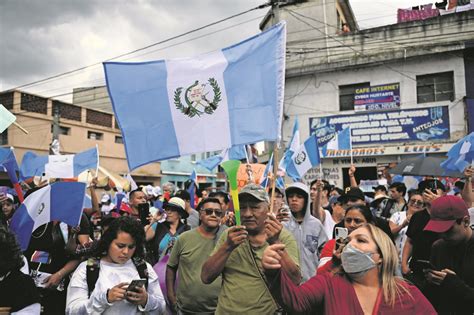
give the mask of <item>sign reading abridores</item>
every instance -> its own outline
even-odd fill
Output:
[[[437,106],[439,107],[422,108],[379,112],[359,114],[339,115],[326,117],[314,117],[309,119],[310,129],[310,135],[315,134],[318,139],[318,145],[322,146],[332,139],[336,133],[347,127],[351,128],[353,145],[395,142],[420,141],[429,141],[437,139],[448,139],[450,135],[449,116],[448,106]]]

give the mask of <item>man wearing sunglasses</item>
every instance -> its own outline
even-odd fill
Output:
[[[294,238],[270,212],[268,195],[263,187],[253,184],[247,184],[239,193],[240,212],[242,225],[232,227],[226,230],[220,238],[210,258],[204,263],[201,274],[202,282],[209,284],[221,281],[215,281],[218,276],[222,274],[222,285],[215,314],[274,314],[278,307],[269,290],[262,270],[261,261],[264,249],[271,244],[280,243],[285,245],[285,249],[281,251],[282,259],[282,267],[297,284],[301,278],[298,264],[299,258],[297,245]]]
[[[167,266],[166,276],[167,290],[166,294],[171,305],[173,313],[186,313],[213,314],[217,305],[217,300],[220,290],[221,278],[209,285],[204,285],[201,280],[199,271],[211,253],[219,236],[226,227],[220,225],[221,218],[224,216],[225,212],[217,198],[208,198],[201,200],[197,208],[199,215],[200,225],[196,228],[181,235],[176,242],[172,250]],[[180,278],[176,292],[175,290],[176,275],[178,271]]]

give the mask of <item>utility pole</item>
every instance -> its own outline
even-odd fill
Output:
[[[59,155],[59,144],[60,124],[60,106],[58,103],[54,110],[53,123],[53,132],[52,141],[50,147],[50,154],[57,155]]]

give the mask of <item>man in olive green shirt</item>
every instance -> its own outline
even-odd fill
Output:
[[[203,265],[201,276],[203,282],[209,284],[216,280],[218,276],[222,274],[222,285],[215,314],[274,314],[278,307],[271,295],[262,277],[264,277],[261,262],[263,252],[269,244],[280,243],[285,244],[285,250],[281,251],[282,259],[282,267],[291,277],[295,283],[299,283],[301,276],[299,266],[299,253],[295,239],[281,224],[274,216],[268,214],[270,210],[268,194],[262,187],[254,184],[249,184],[241,190],[239,197],[242,226],[234,226],[225,231],[219,240],[211,256]]]
[[[221,218],[225,215],[218,198],[206,198],[200,202],[197,208],[199,215],[199,219],[201,223],[198,227],[180,235],[173,248],[167,265],[166,278],[168,299],[172,307],[174,313],[193,314],[214,314],[221,285],[221,281],[220,277],[210,285],[203,284],[201,280],[200,273],[203,264],[214,249],[218,237],[226,227],[220,225]],[[179,272],[179,284],[175,293],[176,273]]]

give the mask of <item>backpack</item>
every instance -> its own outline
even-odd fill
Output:
[[[95,257],[87,259],[86,272],[86,278],[88,289],[88,298],[94,289],[99,276],[100,266],[100,257]],[[135,257],[132,260],[139,274],[140,279],[146,279],[145,288],[148,288],[148,279],[149,279],[147,266],[145,260],[141,258]]]

